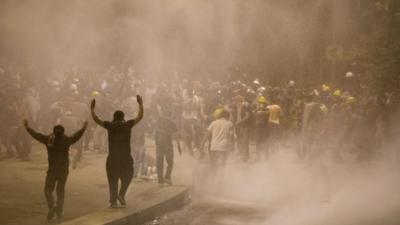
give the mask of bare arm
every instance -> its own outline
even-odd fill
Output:
[[[82,128],[73,134],[69,139],[70,144],[74,144],[75,143],[81,138],[85,131],[87,127],[88,123],[89,122],[85,121]]]
[[[141,96],[139,95],[137,95],[137,102],[139,105],[139,111],[135,119],[130,119],[132,120],[127,121],[130,126],[131,127],[132,127],[142,120],[144,113],[143,101]]]
[[[100,126],[104,128],[105,128],[104,123],[104,121],[99,118],[96,114],[94,109],[95,109],[96,102],[94,98],[91,103],[91,114],[94,121]]]
[[[30,128],[27,120],[24,120],[24,126],[29,134],[36,140],[43,144],[47,144],[47,142],[49,138],[47,135],[44,135],[38,132],[37,132],[31,128]]]
[[[144,113],[143,100],[141,96],[139,95],[137,95],[137,102],[139,105],[139,110],[138,114],[134,120],[135,120],[135,124],[142,120]]]

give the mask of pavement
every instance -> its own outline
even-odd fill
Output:
[[[105,169],[106,154],[102,154],[85,151],[83,160],[76,169],[70,169],[69,176],[67,181],[63,220],[50,223],[81,224],[109,224],[113,221],[122,222],[130,218],[138,222],[150,219],[160,213],[164,213],[165,209],[172,209],[177,203],[182,204],[187,193],[191,172],[185,165],[191,160],[189,156],[176,154],[173,175],[174,186],[164,187],[159,187],[156,180],[134,180],[131,185],[126,196],[127,208],[113,209],[108,208],[108,201],[109,195]],[[23,161],[15,159],[0,160],[0,224],[14,225],[29,224],[36,225],[49,223],[46,219],[47,213],[47,206],[44,195],[44,184],[47,168],[47,154],[44,146],[34,143],[30,161]],[[154,145],[150,142],[146,147],[148,153],[154,154]]]

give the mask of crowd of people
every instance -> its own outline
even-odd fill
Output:
[[[100,104],[98,112],[101,117],[110,117],[114,110],[120,109],[126,112],[127,117],[133,117],[136,110],[136,94],[142,94],[145,100],[146,115],[143,122],[134,130],[132,143],[137,164],[137,171],[146,169],[141,164],[145,159],[145,137],[155,137],[157,121],[163,111],[167,111],[172,120],[176,125],[185,150],[190,154],[202,157],[208,152],[200,145],[209,124],[216,118],[218,110],[224,109],[230,113],[229,120],[234,123],[236,148],[240,153],[243,161],[247,162],[251,159],[250,146],[253,142],[256,146],[256,159],[265,158],[290,142],[295,143],[299,158],[310,157],[328,149],[340,160],[346,152],[355,154],[358,158],[371,157],[380,141],[379,135],[384,135],[387,110],[393,102],[394,96],[389,94],[382,97],[374,96],[366,96],[358,90],[357,81],[353,73],[347,72],[348,85],[341,87],[333,87],[323,83],[318,87],[306,89],[298,86],[295,81],[289,81],[280,86],[270,86],[257,79],[247,81],[235,80],[189,79],[176,74],[161,78],[157,82],[137,75],[132,67],[123,70],[113,66],[102,70],[80,70],[74,67],[66,72],[54,71],[51,76],[41,76],[37,73],[26,79],[24,72],[12,68],[0,70],[1,88],[0,98],[4,105],[1,109],[1,115],[4,122],[0,134],[2,158],[18,158],[29,160],[32,143],[22,128],[22,119],[26,118],[43,131],[47,131],[55,124],[63,124],[67,132],[78,129],[83,120],[88,120],[90,113],[87,104],[94,97]],[[74,145],[77,151],[74,157],[74,168],[82,157],[83,149],[106,153],[105,131],[91,123],[83,139]],[[40,81],[35,80],[36,75],[40,77]]]
[[[3,105],[0,115],[4,124],[0,130],[1,159],[18,158],[29,161],[32,145],[29,135],[47,146],[49,157],[49,171],[46,180],[46,196],[49,206],[49,219],[56,213],[61,218],[65,183],[68,172],[69,145],[73,145],[72,169],[76,168],[87,150],[102,153],[108,152],[107,165],[107,175],[110,187],[110,204],[115,208],[118,200],[125,206],[125,194],[131,179],[149,175],[145,142],[154,139],[156,172],[160,186],[172,185],[171,174],[173,169],[174,145],[182,155],[182,149],[188,154],[199,160],[209,160],[211,169],[217,170],[223,167],[230,153],[236,153],[243,163],[268,161],[271,155],[284,150],[294,151],[299,160],[310,161],[325,155],[336,162],[352,159],[356,162],[364,162],[379,157],[380,146],[390,137],[390,117],[397,105],[396,92],[376,96],[362,91],[362,86],[352,72],[347,72],[345,76],[347,83],[341,87],[335,87],[325,84],[312,88],[299,87],[293,79],[280,86],[270,86],[257,79],[244,81],[228,78],[220,79],[191,79],[177,74],[153,80],[137,75],[132,67],[122,70],[113,66],[103,70],[81,71],[75,68],[66,72],[55,71],[53,76],[26,76],[22,70],[0,69],[0,98]],[[57,181],[58,209],[51,195]],[[60,155],[54,155],[52,148],[60,148]],[[123,183],[118,193],[118,179]],[[95,123],[87,123],[91,116]],[[110,122],[99,118],[113,118]],[[164,161],[168,163],[164,174]],[[38,128],[38,132],[30,127]]]

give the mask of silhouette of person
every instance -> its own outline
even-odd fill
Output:
[[[78,141],[82,136],[88,124],[87,121],[84,122],[83,127],[71,136],[64,135],[64,127],[60,125],[54,126],[52,134],[46,135],[37,132],[30,128],[27,120],[24,120],[24,126],[30,135],[35,139],[46,146],[48,155],[48,169],[45,184],[45,188],[44,190],[49,210],[47,218],[49,220],[53,219],[55,214],[59,220],[63,218],[63,210],[65,190],[65,186],[69,170],[69,150],[70,146]],[[57,199],[55,204],[53,196],[54,189],[56,189]]]
[[[123,112],[119,110],[115,111],[112,121],[103,121],[95,114],[95,109],[96,102],[94,98],[91,103],[91,114],[95,122],[100,126],[106,129],[108,133],[108,142],[109,149],[106,164],[107,178],[108,178],[110,197],[110,207],[115,208],[117,207],[117,199],[122,206],[126,206],[125,195],[133,176],[133,159],[131,155],[131,148],[130,144],[131,132],[132,127],[142,120],[144,112],[143,107],[143,101],[141,96],[137,94],[137,102],[139,105],[139,112],[135,119],[125,121]],[[118,181],[121,180],[121,187],[118,194]]]

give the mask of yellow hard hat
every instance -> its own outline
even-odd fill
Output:
[[[258,99],[258,103],[263,104],[267,104],[267,100],[264,96],[260,96]]]
[[[99,96],[101,94],[97,91],[93,91],[92,94],[93,97]]]
[[[221,107],[219,108],[217,108],[213,113],[213,115],[214,119],[218,119],[221,118],[222,113],[226,110],[225,109]]]
[[[324,84],[322,86],[322,91],[327,92],[329,92],[331,89],[328,85]]]
[[[341,97],[341,95],[342,95],[340,90],[335,90],[335,93],[334,91],[333,96],[337,97]]]
[[[355,97],[349,96],[351,97],[347,97],[345,102],[348,104],[354,103],[356,101]]]

